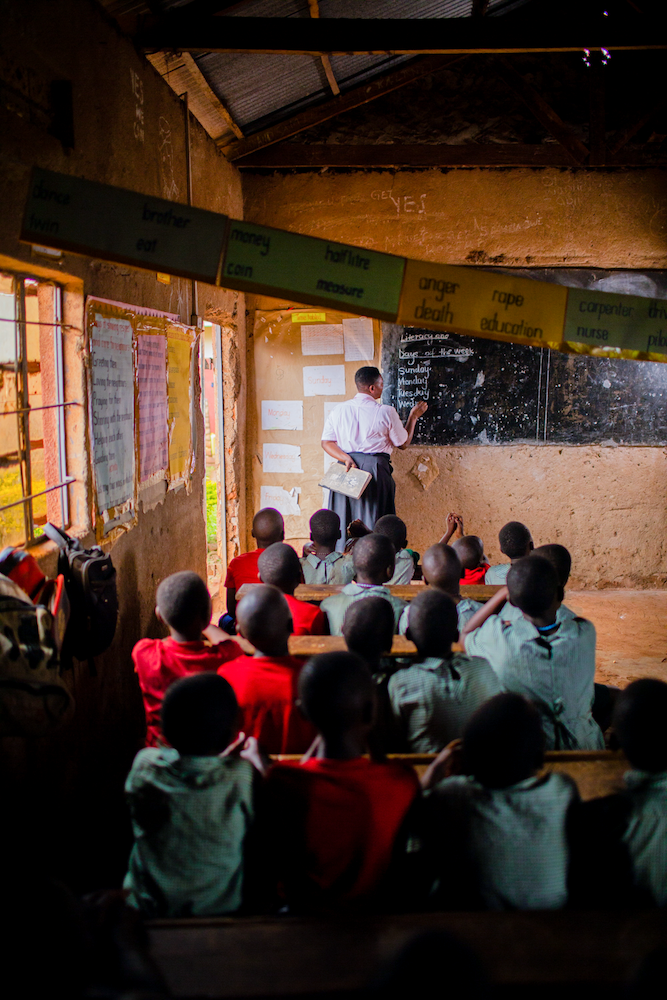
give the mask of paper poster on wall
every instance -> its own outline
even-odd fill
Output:
[[[301,326],[301,346],[303,355],[328,355],[343,354],[344,347],[343,324],[323,324]]]
[[[264,443],[262,464],[264,473],[303,473],[301,462],[301,450],[300,446],[278,443]]]
[[[374,347],[373,324],[372,319],[365,317],[343,319],[343,324],[345,361],[371,361],[374,357]]]
[[[188,476],[190,470],[191,450],[190,389],[190,361],[192,340],[189,333],[171,324],[168,333],[167,343],[168,359],[168,419],[169,441],[169,473],[171,481],[182,480]]]
[[[345,395],[345,365],[332,365],[330,366],[306,366],[303,370],[303,376],[304,396],[327,395]]]
[[[261,424],[263,430],[303,430],[303,400],[261,400]]]
[[[137,359],[139,458],[140,482],[144,482],[155,474],[168,469],[169,461],[168,451],[167,392],[167,375],[166,371],[167,345],[166,337],[160,334],[139,334],[137,338]]]
[[[89,331],[92,376],[91,409],[94,470],[98,511],[103,512],[120,505],[133,498],[135,473],[134,430],[133,328],[130,319],[124,317],[119,309],[96,310]]]
[[[262,485],[260,489],[260,504],[262,508],[267,507],[271,507],[276,509],[284,516],[299,516],[301,512],[299,501],[300,488],[294,488],[289,491],[280,486],[268,486]]]

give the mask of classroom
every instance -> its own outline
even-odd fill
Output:
[[[397,514],[406,522],[408,549],[421,556],[447,532],[450,511],[462,515],[465,534],[480,536],[488,564],[504,563],[498,531],[510,521],[527,524],[535,546],[564,545],[573,557],[566,602],[597,630],[595,683],[622,689],[642,677],[667,682],[667,326],[667,129],[662,74],[667,39],[655,1],[564,4],[548,15],[537,0],[235,0],[0,0],[0,185],[0,546],[27,552],[49,580],[63,571],[47,521],[110,558],[115,572],[118,615],[106,646],[102,633],[60,667],[65,723],[31,737],[0,727],[0,787],[17,829],[3,844],[19,858],[38,851],[45,871],[78,897],[122,886],[133,836],[123,786],[146,737],[146,712],[131,653],[138,642],[164,638],[155,591],[173,573],[196,572],[209,587],[213,624],[228,610],[227,572],[231,561],[257,548],[252,518],[266,507],[283,515],[284,541],[299,554],[311,541],[310,517],[330,501],[321,481],[337,458],[321,442],[335,407],[355,395],[359,368],[380,369],[382,399],[405,425],[422,400],[429,406],[391,455]],[[149,921],[139,963],[156,995],[281,998],[365,990],[378,965],[419,931],[457,936],[482,957],[497,990],[586,984],[594,992],[621,995],[639,963],[667,941],[662,910],[554,911],[349,913],[345,921],[246,916]],[[619,750],[550,750],[549,768],[572,777],[586,800],[618,791],[627,763]],[[291,656],[346,649],[343,638],[297,636]],[[398,634],[393,655],[417,655],[409,640]],[[433,757],[423,753],[412,761],[420,776]]]

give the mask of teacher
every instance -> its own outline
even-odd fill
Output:
[[[364,366],[355,373],[356,395],[335,407],[326,419],[322,435],[322,447],[327,454],[345,465],[346,469],[357,468],[371,473],[373,477],[361,497],[357,501],[339,493],[330,491],[328,506],[340,516],[343,537],[346,527],[352,520],[359,519],[372,530],[378,518],[386,514],[395,514],[395,487],[390,456],[394,447],[404,449],[411,443],[417,421],[427,409],[427,402],[420,402],[412,408],[405,426],[401,422],[396,409],[380,402],[383,390],[383,377],[376,367]],[[341,549],[345,544],[344,536],[339,542]]]

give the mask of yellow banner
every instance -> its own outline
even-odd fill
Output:
[[[190,368],[192,336],[185,330],[170,323],[168,327],[167,349],[168,357],[168,417],[169,439],[169,475],[171,481],[184,479],[189,475],[191,460],[190,377]]]
[[[500,273],[494,273],[440,264],[407,260],[397,322],[406,326],[473,334],[495,340],[557,348],[561,346],[568,290],[564,287]]]

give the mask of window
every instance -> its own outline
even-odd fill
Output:
[[[67,475],[64,408],[70,404],[64,398],[62,319],[62,289],[54,283],[0,272],[0,546],[30,544],[44,536],[41,529],[47,520],[66,528],[69,522],[67,484],[74,480]]]

